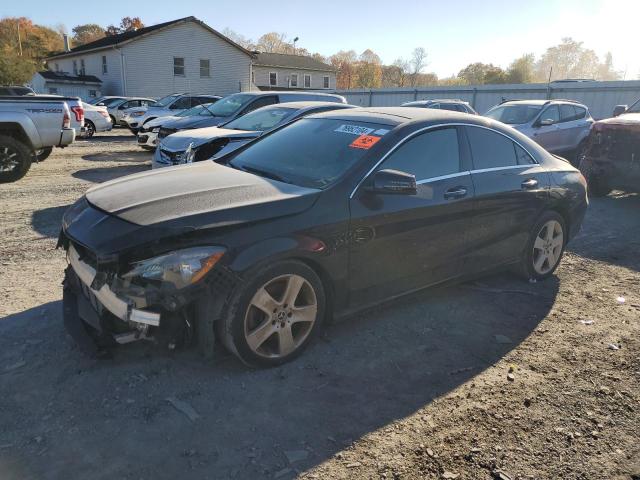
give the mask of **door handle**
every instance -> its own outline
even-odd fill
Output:
[[[448,200],[451,199],[456,199],[465,197],[467,193],[467,189],[465,187],[459,186],[458,187],[454,187],[449,189],[445,191],[444,196],[444,198]]]
[[[538,181],[535,179],[531,178],[526,180],[521,183],[521,187],[524,189],[532,189],[538,186]]]

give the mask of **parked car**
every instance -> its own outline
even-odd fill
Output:
[[[340,317],[430,285],[505,268],[516,268],[527,278],[541,280],[553,275],[568,241],[578,233],[587,207],[586,183],[579,171],[512,128],[482,117],[434,110],[398,108],[343,109],[312,115],[274,130],[219,160],[141,173],[96,185],[64,214],[60,242],[68,254],[63,300],[65,322],[71,334],[89,348],[92,337],[100,342],[123,343],[152,336],[170,343],[195,337],[206,353],[213,348],[215,334],[228,349],[249,365],[274,366],[293,359],[309,344],[328,316]]]
[[[71,126],[71,113],[69,107],[64,99],[29,96],[10,96],[0,97],[0,183],[14,182],[25,176],[33,161],[38,161],[40,156],[49,155],[54,146],[63,148],[75,140],[75,131]]]
[[[113,126],[112,122],[106,107],[91,105],[83,102],[83,106],[85,119],[85,137],[90,138],[97,132],[103,132],[110,131]]]
[[[59,95],[49,94],[36,94],[35,98],[54,99],[61,100],[68,104],[71,114],[70,125],[75,131],[76,137],[84,137],[86,133],[84,123],[84,110],[83,103],[80,97],[67,97]],[[49,154],[45,154],[43,158],[38,158],[39,162],[47,158]]]
[[[181,112],[173,116],[160,117],[146,122],[144,126],[139,128],[137,135],[137,142],[140,147],[147,150],[155,150],[159,132],[162,126],[169,123],[183,119],[196,118],[196,124],[198,123],[197,120],[214,118],[210,110],[213,103],[202,104]]]
[[[128,97],[118,96],[101,96],[96,98],[94,98],[85,103],[88,103],[92,105],[107,106],[108,106],[113,102],[115,102],[123,100],[127,98]]]
[[[468,102],[457,99],[434,99],[430,100],[423,100],[408,102],[401,105],[404,107],[411,107],[426,108],[448,110],[477,115],[478,114]]]
[[[577,166],[577,160],[586,146],[586,139],[594,121],[585,105],[571,100],[518,100],[504,102],[488,111],[485,116],[508,124],[534,140],[550,152],[558,154],[568,155]]]
[[[16,96],[35,95],[35,92],[29,87],[24,86],[8,85],[0,86],[0,96]]]
[[[211,103],[220,100],[221,96],[211,95],[187,94],[171,94],[159,100],[154,104],[146,107],[135,107],[124,110],[121,122],[123,122],[133,133],[137,133],[139,129],[147,122],[156,118],[167,116],[175,115],[192,107],[205,103]]]
[[[127,97],[129,98],[118,99],[110,102],[106,105],[114,126],[118,125],[123,126],[127,126],[123,119],[125,111],[132,108],[144,108],[156,104],[156,100],[144,97]]]
[[[161,136],[164,130],[169,135],[161,139],[152,162],[152,168],[158,168],[200,161],[224,155],[240,147],[264,133],[301,117],[320,112],[340,109],[355,108],[351,105],[332,102],[315,102],[291,102],[266,106],[253,111],[224,124],[219,127],[200,128],[193,130],[183,130],[173,134],[174,122],[165,123],[159,130]]]
[[[587,179],[590,194],[594,196],[603,196],[609,193],[612,189],[617,188],[629,191],[640,192],[640,99],[630,107],[624,105],[616,106],[613,118],[598,121],[594,123],[581,159],[579,168]]]

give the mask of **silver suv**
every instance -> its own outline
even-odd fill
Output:
[[[531,138],[550,152],[555,153],[571,154],[575,158],[579,158],[582,150],[586,147],[586,139],[594,121],[585,105],[571,100],[514,100],[504,102],[490,109],[485,116],[509,125]]]
[[[458,99],[433,99],[429,100],[420,100],[403,103],[401,106],[406,107],[410,107],[425,108],[447,110],[477,115],[477,113],[468,102]]]

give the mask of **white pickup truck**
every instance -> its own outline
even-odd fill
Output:
[[[65,147],[74,141],[76,133],[71,124],[72,114],[65,97],[54,98],[50,97],[26,96],[21,97],[11,96],[0,97],[0,183],[4,183],[16,181],[23,177],[28,171],[32,162],[46,157],[53,147]],[[67,99],[73,103],[75,98]]]

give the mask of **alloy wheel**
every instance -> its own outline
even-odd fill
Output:
[[[533,249],[533,268],[537,274],[544,275],[554,269],[558,262],[562,253],[562,249],[564,244],[564,238],[562,226],[557,220],[548,220],[542,227],[538,233],[534,242]]]
[[[20,160],[18,151],[9,146],[0,146],[0,172],[10,172],[15,170],[19,166]]]
[[[316,294],[310,283],[300,275],[289,274],[276,277],[269,281],[257,290],[250,302],[245,315],[244,324],[245,339],[250,349],[259,356],[270,358],[282,358],[292,353],[302,345],[312,330],[317,318],[318,306]]]

